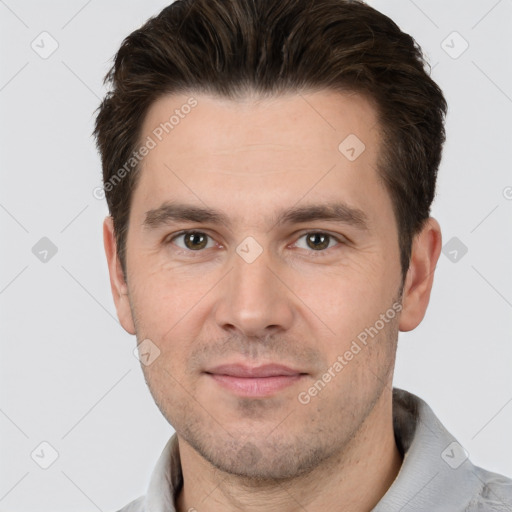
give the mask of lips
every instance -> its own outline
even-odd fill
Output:
[[[239,396],[259,398],[273,395],[299,381],[307,374],[300,371],[283,365],[275,364],[270,364],[254,367],[238,364],[228,364],[215,367],[205,372],[210,377],[219,385],[223,388]]]
[[[228,365],[220,365],[206,372],[209,373],[219,375],[224,375],[243,378],[264,378],[280,376],[285,376],[298,375],[304,373],[285,366],[277,364],[268,364],[257,367],[253,367],[237,364],[232,364]]]

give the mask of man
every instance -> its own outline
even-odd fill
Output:
[[[104,224],[104,241],[116,311],[125,330],[136,335],[145,379],[159,409],[175,430],[153,473],[147,493],[122,511],[379,511],[451,511],[512,510],[512,480],[472,465],[464,451],[422,399],[392,386],[398,331],[412,331],[424,317],[442,244],[439,223],[429,216],[444,139],[445,98],[425,71],[421,50],[390,19],[361,2],[340,0],[186,0],[175,2],[124,40],[107,79],[113,87],[99,108],[95,131],[102,160],[105,191],[110,213]]]

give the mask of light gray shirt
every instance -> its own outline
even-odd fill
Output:
[[[512,479],[508,478],[473,465],[468,458],[464,449],[440,422],[426,402],[409,392],[394,387],[393,392],[393,418],[395,439],[399,450],[404,456],[401,468],[394,481],[372,512],[512,512]],[[146,495],[135,500],[118,512],[175,512],[175,498],[183,483],[177,438],[175,433],[167,443],[152,473]]]

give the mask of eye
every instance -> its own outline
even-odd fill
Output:
[[[342,243],[342,241],[334,236],[324,232],[308,232],[300,237],[294,245],[300,248],[309,249],[313,249],[308,252],[323,252],[327,249],[332,247],[338,243]],[[305,239],[305,245],[300,246],[302,245],[298,242],[302,239]]]
[[[199,231],[186,231],[176,235],[169,239],[168,239],[167,243],[173,243],[178,246],[178,247],[187,251],[193,251],[197,252],[203,249],[213,247],[214,245],[213,240],[209,246],[208,243],[209,235]],[[183,245],[175,241],[179,240],[183,240]]]
[[[200,231],[183,231],[166,240],[166,244],[174,244],[185,252],[201,252],[202,250],[214,247],[215,243],[211,237],[205,233]],[[324,251],[344,241],[326,232],[308,232],[299,237],[297,241],[293,245],[301,249],[305,249],[312,253],[320,253],[318,254],[310,254],[313,256],[321,256]]]

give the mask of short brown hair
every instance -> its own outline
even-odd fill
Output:
[[[101,155],[105,193],[110,214],[113,218],[116,242],[122,268],[126,278],[126,240],[131,198],[140,170],[138,165],[113,187],[111,179],[130,159],[140,143],[142,123],[150,106],[163,95],[171,93],[206,93],[234,99],[249,91],[265,96],[275,96],[283,93],[326,89],[364,94],[376,106],[382,142],[378,165],[379,174],[391,197],[398,228],[403,279],[409,267],[412,240],[430,214],[445,135],[444,123],[447,107],[442,91],[425,70],[425,62],[421,49],[411,36],[401,31],[391,19],[361,1],[339,0],[177,0],[128,36],[123,42],[105,79],[112,86],[99,108],[94,132]]]

